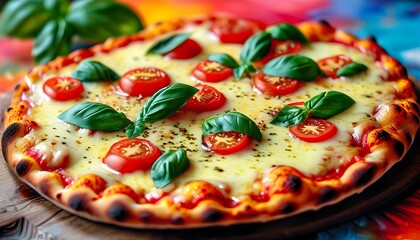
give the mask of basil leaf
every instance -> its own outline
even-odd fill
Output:
[[[287,55],[280,57],[276,58],[268,62],[262,70],[263,73],[270,76],[287,77],[298,80],[307,82],[315,80],[321,73],[320,69],[316,62],[309,58],[301,55]]]
[[[279,40],[289,40],[298,41],[302,43],[308,43],[309,41],[300,31],[299,29],[292,25],[288,23],[284,23],[278,25],[272,26],[267,29],[267,33],[268,32],[271,34],[272,38]]]
[[[109,81],[115,81],[120,79],[120,76],[111,69],[103,64],[97,61],[89,60],[83,60],[71,74],[71,77],[75,78],[83,82]]]
[[[67,54],[70,50],[70,47],[73,34],[73,30],[71,26],[67,22],[63,20],[51,20],[44,26],[42,30],[35,39],[34,43],[34,47],[32,51],[32,55],[34,56],[36,63],[41,64],[48,62],[58,56]]]
[[[258,141],[261,141],[262,135],[257,125],[249,118],[243,114],[238,112],[229,112],[227,113],[221,114],[213,116],[205,120],[205,121],[202,125],[202,131],[204,136],[205,136],[211,133],[215,133],[233,131],[239,132],[247,135]]]
[[[217,54],[213,54],[208,57],[209,60],[220,63],[220,64],[225,66],[228,67],[232,68],[236,68],[240,65],[229,55],[224,53],[215,53]]]
[[[233,72],[236,79],[240,79],[245,73],[254,72],[257,70],[250,64],[243,64],[238,67],[233,69]]]
[[[75,105],[58,116],[60,120],[73,124],[82,128],[93,130],[108,131],[116,131],[124,129],[128,125],[132,123],[129,119],[127,119],[123,113],[117,111],[111,107],[107,105],[101,103],[91,102],[82,102]]]
[[[144,123],[152,123],[163,119],[168,117],[172,115],[186,104],[188,100],[198,92],[198,89],[192,86],[180,83],[176,83],[163,88],[157,92],[150,98],[148,100],[144,106],[138,114],[134,125],[129,127],[126,132],[127,136],[130,138],[139,136],[144,130]]]
[[[271,47],[271,36],[269,33],[265,32],[261,32],[257,34],[250,37],[245,43],[240,54],[240,58],[243,63],[248,63],[260,60],[262,58],[269,53],[269,51]]]
[[[159,41],[152,46],[146,53],[147,54],[158,54],[163,55],[171,51],[180,45],[184,42],[189,38],[191,34],[189,33],[179,33],[181,34],[176,34],[168,37]]]
[[[165,153],[160,156],[152,166],[151,171],[151,176],[157,188],[163,188],[173,181],[177,177],[182,174],[185,170],[189,168],[190,164],[189,160],[188,160],[186,151],[182,147],[177,150],[169,150],[165,151]]]
[[[14,0],[12,1],[8,1],[4,8],[2,13],[2,17],[0,21],[0,35],[9,36],[20,38],[35,38],[41,30],[45,24],[51,17],[53,13],[46,11],[44,4],[44,0]]]
[[[135,33],[143,29],[143,25],[134,12],[130,8],[111,0],[80,0],[78,1],[74,1],[71,5],[66,18],[69,23],[75,28],[77,35],[83,38],[100,41],[112,36],[121,36]]]
[[[311,114],[314,117],[325,119],[332,117],[345,110],[355,103],[355,102],[352,98],[345,94],[337,91],[330,91],[326,92],[323,92],[311,98],[310,100],[305,102],[304,106]]]
[[[308,111],[300,107],[292,106],[284,106],[273,119],[270,123],[271,124],[279,126],[288,127],[288,126],[297,125],[303,122],[308,116]]]
[[[344,66],[337,71],[337,75],[340,76],[352,76],[358,74],[367,70],[368,69],[367,66],[364,65],[356,62],[352,62]]]

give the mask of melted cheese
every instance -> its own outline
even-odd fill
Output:
[[[148,125],[148,130],[139,138],[147,138],[163,150],[183,147],[187,149],[191,167],[166,188],[181,186],[187,182],[201,179],[216,184],[224,184],[230,187],[232,195],[239,197],[248,193],[256,179],[261,178],[273,165],[286,165],[294,167],[309,176],[324,173],[347,161],[357,154],[357,150],[349,145],[354,123],[373,118],[371,114],[378,103],[392,99],[394,90],[391,83],[381,81],[379,77],[386,74],[383,70],[376,66],[373,59],[362,54],[353,49],[330,43],[312,43],[303,47],[301,54],[316,60],[336,54],[346,54],[355,61],[365,64],[369,68],[368,72],[344,79],[324,79],[322,84],[313,82],[309,83],[293,94],[278,98],[269,98],[253,90],[250,79],[237,80],[233,78],[217,83],[208,83],[223,93],[227,99],[227,104],[220,110],[198,114],[182,114]],[[41,88],[44,81],[53,74],[49,74],[42,80],[32,85],[32,92],[27,95],[35,106],[32,110],[33,117],[42,126],[36,133],[44,140],[55,141],[66,145],[71,148],[70,165],[66,172],[71,178],[90,173],[95,173],[107,180],[120,182],[130,185],[134,190],[150,192],[155,188],[148,171],[140,171],[130,174],[119,175],[107,170],[101,162],[112,144],[124,138],[125,132],[92,132],[62,122],[57,119],[58,115],[78,102],[74,101],[62,102],[51,101],[43,92]],[[269,124],[272,116],[268,114],[269,110],[295,101],[305,101],[320,92],[334,90],[343,92],[355,99],[356,103],[344,112],[329,119],[339,129],[337,135],[329,140],[319,143],[307,143],[289,136],[288,128],[280,127]],[[191,60],[169,60],[157,55],[145,56],[145,52],[155,40],[132,43],[125,48],[117,49],[109,53],[97,55],[91,59],[99,61],[115,70],[120,75],[134,68],[151,66],[163,69],[170,77],[173,82],[180,82],[193,85],[197,82],[189,74],[199,61],[206,59],[209,54],[223,52],[228,53],[238,60],[241,49],[241,45],[231,44],[220,44],[209,36],[206,24],[194,30],[192,36],[203,48],[203,53]],[[228,110],[241,112],[253,119],[261,127],[263,138],[261,142],[253,141],[249,149],[231,155],[223,156],[204,151],[201,146],[201,123],[208,117]],[[133,121],[147,99],[140,100],[119,94],[114,91],[104,90],[105,83],[84,83],[85,91],[83,96],[86,100],[103,102],[124,113]],[[77,67],[73,65],[60,70],[59,75],[69,75]]]

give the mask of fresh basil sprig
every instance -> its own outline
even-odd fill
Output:
[[[272,37],[273,38],[279,40],[290,40],[297,41],[303,43],[309,43],[309,41],[300,31],[300,30],[291,24],[287,23],[284,23],[269,27],[266,31],[270,33]]]
[[[270,76],[287,77],[298,80],[307,82],[315,80],[318,76],[322,76],[323,74],[318,65],[315,61],[307,57],[300,55],[288,55],[279,57],[272,60],[267,63],[262,70],[263,73]]]
[[[330,91],[326,92],[323,92],[313,97],[309,100],[304,103],[304,108],[293,106],[284,106],[273,119],[270,123],[274,125],[286,127],[299,124],[306,120],[310,113],[314,117],[318,118],[327,119],[340,113],[352,106],[355,102],[352,98],[345,94],[337,91]]]
[[[151,169],[151,176],[154,183],[157,188],[163,188],[173,181],[177,177],[182,174],[185,170],[189,168],[190,164],[185,149],[180,148],[177,150],[167,150],[156,160]]]
[[[111,69],[100,62],[92,60],[83,60],[71,74],[71,77],[75,78],[83,82],[109,81],[115,81],[120,79],[120,76]]]
[[[107,105],[101,103],[93,102],[82,102],[75,105],[58,116],[60,120],[73,124],[82,128],[93,130],[106,131],[116,131],[124,129],[127,126],[133,122],[122,113],[117,111],[111,107]]]
[[[163,39],[154,44],[146,53],[147,54],[158,54],[163,55],[171,51],[180,45],[184,42],[189,38],[191,34],[189,33],[179,33],[181,34],[176,34]]]
[[[126,132],[127,136],[130,138],[139,136],[144,130],[146,123],[152,123],[163,119],[168,117],[172,115],[186,104],[189,99],[196,93],[198,92],[198,89],[192,86],[180,83],[176,83],[163,88],[156,93],[150,98],[149,98],[145,105],[138,114],[135,122],[127,127]]]
[[[215,53],[217,54],[212,54],[208,56],[208,60],[212,61],[217,62],[227,67],[234,68],[232,69],[239,67],[239,65],[230,55],[223,53]]]
[[[247,135],[260,142],[262,138],[261,132],[255,122],[245,115],[241,113],[237,112],[227,112],[229,113],[219,114],[206,119],[202,125],[202,132],[204,136],[208,135],[211,133],[215,133],[233,131],[239,132]]]
[[[337,71],[337,75],[340,76],[352,76],[358,74],[367,70],[369,68],[363,64],[355,62],[353,62],[344,66]]]
[[[70,45],[74,36],[77,36],[84,39],[102,41],[109,37],[131,34],[143,29],[143,25],[134,12],[127,7],[112,0],[96,1],[98,0],[82,0],[76,1],[62,0],[13,0],[6,3],[1,15],[0,26],[0,35],[21,38],[35,38],[34,47],[32,53],[36,62],[40,64],[48,62],[58,56],[70,53]]]

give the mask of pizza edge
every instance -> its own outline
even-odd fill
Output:
[[[108,39],[105,43],[97,45],[89,49],[78,50],[64,57],[60,57],[45,65],[35,67],[28,75],[26,79],[17,89],[12,98],[11,104],[5,115],[5,131],[1,141],[3,154],[10,167],[19,178],[55,204],[75,214],[92,220],[137,228],[177,228],[210,226],[274,220],[335,203],[353,194],[361,191],[381,177],[388,169],[405,155],[414,140],[419,124],[420,109],[416,101],[416,95],[413,84],[407,77],[404,67],[389,55],[371,38],[360,40],[348,33],[341,30],[336,30],[325,22],[304,22],[296,25],[304,35],[312,41],[336,42],[354,47],[366,54],[372,54],[390,75],[402,76],[395,80],[396,96],[395,102],[378,106],[375,116],[376,120],[359,125],[360,131],[355,131],[363,134],[365,129],[373,128],[367,136],[367,147],[371,153],[368,158],[361,159],[346,168],[340,178],[317,180],[306,177],[297,170],[286,166],[279,166],[273,169],[267,177],[269,180],[267,192],[269,200],[265,202],[256,202],[251,199],[243,201],[233,208],[225,207],[212,198],[201,201],[194,208],[188,209],[172,205],[169,199],[163,199],[157,204],[140,204],[130,197],[130,187],[120,184],[106,185],[103,179],[95,175],[86,175],[75,180],[70,187],[65,186],[62,178],[57,172],[43,171],[37,161],[21,152],[22,145],[32,144],[29,138],[22,140],[36,124],[29,116],[30,104],[21,98],[29,88],[28,83],[39,80],[47,71],[60,69],[65,66],[79,62],[100,52],[106,52],[125,46],[134,41],[140,41],[177,30],[190,24],[201,24],[209,19],[168,21],[154,25],[135,35]],[[201,180],[183,186],[184,194],[188,195],[188,188],[195,188],[208,194],[219,194],[218,188]],[[218,18],[213,16],[210,21]]]

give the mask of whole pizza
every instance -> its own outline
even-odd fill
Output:
[[[361,191],[374,182],[405,155],[413,141],[419,126],[419,109],[414,88],[403,66],[385,52],[373,38],[359,39],[322,21],[312,21],[295,24],[281,23],[267,26],[258,22],[221,16],[191,20],[180,20],[156,24],[135,35],[111,39],[89,49],[82,49],[33,69],[17,89],[5,117],[5,130],[2,140],[2,151],[7,163],[20,179],[56,205],[72,213],[92,220],[137,228],[185,228],[271,221],[335,203]]]

